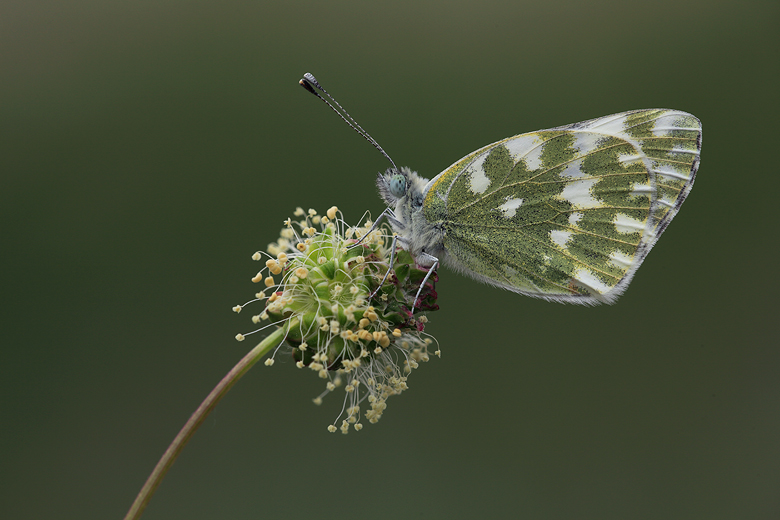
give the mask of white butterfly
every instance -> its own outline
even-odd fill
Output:
[[[407,168],[398,168],[381,148],[344,110],[345,117],[331,105],[338,114],[374,145],[394,164],[377,179],[380,194],[389,206],[382,215],[391,223],[402,248],[410,252],[418,263],[434,271],[440,262],[473,278],[512,291],[549,300],[586,304],[611,303],[625,290],[639,266],[677,212],[690,191],[699,163],[701,144],[701,125],[698,119],[685,112],[663,109],[637,110],[545,130],[510,137],[484,147],[464,157],[429,181]],[[299,82],[318,97],[315,88],[330,96],[309,73]]]

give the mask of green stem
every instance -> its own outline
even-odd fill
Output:
[[[228,391],[256,362],[272,348],[279,344],[283,338],[287,327],[277,329],[249,352],[220,382],[210,393],[185,424],[163,455],[150,475],[126,515],[124,520],[135,520],[139,518],[162,480],[186,444],[201,424],[217,404]]]

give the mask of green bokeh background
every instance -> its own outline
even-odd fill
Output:
[[[556,305],[490,288],[443,269],[439,275],[440,306],[427,329],[439,339],[443,353],[411,375],[409,392],[392,400],[381,422],[345,436],[325,431],[341,407],[335,395],[319,408],[311,404],[323,382],[289,361],[253,368],[209,417],[155,495],[143,518],[388,518],[766,519],[780,517],[780,343],[777,330],[777,143],[780,4],[775,1],[552,1],[254,2],[94,1],[48,2],[11,0],[0,5],[0,187],[2,315],[0,377],[0,517],[11,519],[122,517],[162,452],[205,395],[252,345],[232,340],[253,325],[230,308],[254,294],[252,252],[265,247],[295,208],[339,206],[350,221],[383,209],[373,185],[374,174],[388,165],[380,155],[295,82],[312,71],[395,159],[430,177],[473,149],[507,136],[636,108],[667,107],[694,112],[704,124],[702,166],[691,196],[617,305],[598,309]]]

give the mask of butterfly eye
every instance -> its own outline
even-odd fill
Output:
[[[389,182],[389,188],[392,195],[398,198],[402,197],[406,191],[406,180],[404,176],[397,174],[392,177]]]

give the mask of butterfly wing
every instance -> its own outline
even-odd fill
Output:
[[[656,109],[627,112],[566,126],[511,137],[484,147],[457,162],[428,183],[423,209],[426,221],[438,223],[444,230],[445,264],[490,284],[535,297],[583,304],[611,303],[625,290],[633,275],[678,210],[692,186],[699,163],[701,144],[700,120],[689,114],[675,110]]]

